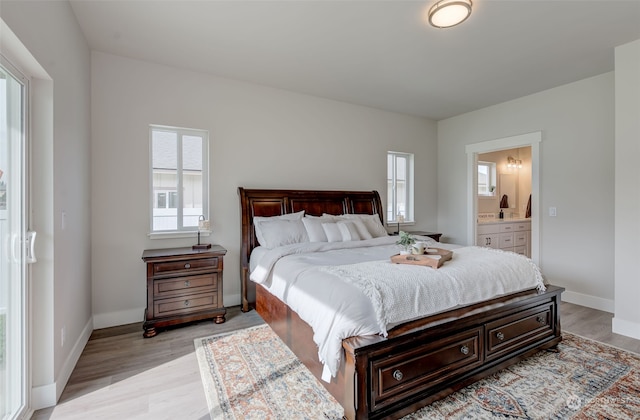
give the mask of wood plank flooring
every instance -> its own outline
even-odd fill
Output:
[[[238,307],[228,308],[227,321],[223,324],[217,324],[207,321],[167,330],[150,339],[143,339],[141,323],[94,331],[79,360],[57,405],[34,413],[32,419],[165,419],[209,419],[208,410],[194,349],[193,339],[230,331],[264,323],[255,310],[243,314]],[[561,322],[563,331],[567,331],[640,354],[640,341],[611,333],[612,314],[563,302],[561,308]]]

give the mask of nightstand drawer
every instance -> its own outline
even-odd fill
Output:
[[[154,303],[154,316],[164,316],[188,314],[194,312],[203,311],[217,308],[217,294],[212,292],[208,293],[156,300]]]
[[[215,291],[217,288],[218,278],[217,273],[210,273],[212,274],[190,276],[158,280],[154,280],[154,298],[161,298],[189,294],[195,294],[210,291]]]
[[[175,261],[154,263],[153,271],[153,275],[186,274],[192,271],[211,269],[217,269],[219,265],[219,258],[207,258],[183,260]]]

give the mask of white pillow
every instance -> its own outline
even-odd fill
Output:
[[[341,221],[336,223],[338,227],[343,241],[356,241],[362,239],[359,234],[358,230],[355,223],[351,221]]]
[[[365,239],[370,239],[373,237],[369,231],[368,230],[363,221],[359,219],[354,219],[350,221],[354,224],[359,236],[360,236],[360,239],[367,240]]]
[[[301,220],[276,219],[274,220],[261,221],[255,224],[256,230],[256,235],[260,244],[266,248],[271,249],[281,246],[303,242],[308,242],[309,240],[305,227]]]
[[[274,220],[300,220],[305,216],[305,211],[303,210],[298,212],[266,217],[260,216],[256,216],[252,219],[255,225],[257,222]]]
[[[377,237],[381,237],[388,236],[388,232],[384,227],[381,222],[378,213],[372,215],[366,214],[345,214],[338,216],[333,216],[342,220],[360,220],[362,221],[373,238]]]
[[[339,228],[337,223],[331,222],[327,223],[322,223],[322,227],[325,232],[328,242],[339,242],[343,241],[342,235]]]
[[[310,242],[328,242],[328,239],[322,225],[322,223],[333,221],[333,217],[327,217],[323,216],[319,217],[306,215],[302,220],[305,227]]]

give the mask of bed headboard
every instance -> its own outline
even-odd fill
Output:
[[[238,189],[240,201],[241,219],[241,251],[240,256],[242,291],[242,308],[245,312],[249,310],[249,305],[255,303],[255,284],[248,279],[249,273],[249,259],[251,252],[258,244],[256,239],[253,221],[253,216],[275,216],[305,210],[306,214],[320,216],[324,213],[333,214],[378,214],[384,225],[383,209],[380,197],[377,191],[342,191],[306,190],[247,189],[240,187]]]

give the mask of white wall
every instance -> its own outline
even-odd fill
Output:
[[[210,181],[212,236],[208,240],[229,249],[224,264],[224,304],[228,306],[240,304],[239,250],[240,246],[240,227],[237,187],[378,190],[385,201],[386,193],[386,152],[390,150],[415,153],[416,169],[416,228],[436,229],[436,125],[433,121],[210,76],[97,52],[92,52],[92,260],[94,321],[96,328],[142,320],[145,303],[145,267],[140,258],[144,249],[193,245],[195,239],[149,239],[148,167],[149,153],[149,123],[210,130]]]
[[[467,183],[465,145],[532,132],[542,131],[543,138],[540,147],[540,176],[541,206],[540,233],[541,249],[540,262],[543,273],[549,282],[567,288],[563,299],[613,312],[613,280],[614,150],[614,73],[608,73],[438,122],[438,161],[448,163],[438,167],[438,228],[449,242],[467,243],[467,193],[465,187]],[[549,206],[557,207],[557,217],[548,217]]]
[[[32,407],[36,409],[54,404],[61,393],[92,329],[90,259],[90,57],[88,46],[67,2],[33,1],[3,1],[0,10],[2,19],[15,34],[21,43],[45,71],[47,77],[37,75],[32,84],[32,185],[32,203],[31,228],[39,232],[35,248],[40,261],[32,267],[31,292],[32,380]],[[60,223],[63,210],[67,216],[67,227],[62,231]],[[61,331],[65,328],[65,343],[61,339]]]
[[[616,112],[615,127],[616,131],[615,150],[615,314],[612,331],[640,339],[640,258],[640,184],[640,166],[637,161],[640,156],[640,40],[616,48],[615,57]]]

